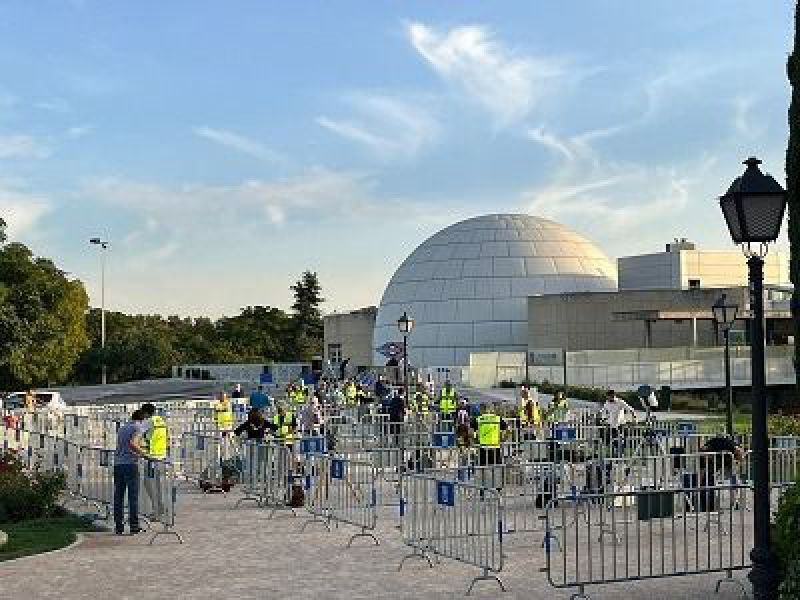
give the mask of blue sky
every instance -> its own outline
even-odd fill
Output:
[[[199,2],[6,1],[0,2],[0,214],[10,223],[10,233],[85,281],[95,304],[99,301],[99,258],[87,239],[99,234],[111,241],[107,282],[107,306],[118,310],[220,316],[250,304],[290,305],[289,286],[305,268],[319,272],[330,311],[377,303],[391,274],[409,252],[431,234],[457,219],[493,212],[526,212],[559,220],[596,241],[611,257],[660,249],[675,236],[687,237],[708,248],[730,246],[716,200],[750,154],[757,154],[770,172],[783,181],[789,90],[784,68],[792,37],[793,4],[790,0],[674,2],[597,1],[417,2]]]

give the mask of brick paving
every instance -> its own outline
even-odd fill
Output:
[[[186,541],[182,546],[166,535],[149,546],[150,535],[118,537],[108,533],[87,534],[84,542],[66,551],[0,563],[0,599],[122,600],[218,598],[245,599],[320,598],[367,599],[462,598],[471,579],[479,570],[447,560],[431,570],[423,561],[407,561],[403,571],[396,570],[407,549],[402,545],[394,517],[380,520],[378,529],[379,547],[367,539],[356,539],[352,548],[345,548],[350,534],[357,530],[344,525],[327,533],[320,525],[310,525],[303,534],[299,530],[308,516],[300,510],[295,518],[283,512],[270,519],[270,511],[248,504],[232,509],[239,495],[206,495],[186,489],[179,496],[177,529]],[[541,571],[545,558],[539,544],[541,536],[514,536],[506,542],[506,567],[500,575],[510,590],[503,595],[491,581],[478,583],[472,597],[479,599],[568,599],[575,590],[554,590]],[[586,590],[593,600],[652,600],[676,598],[698,600],[712,597],[725,600],[742,598],[740,590],[726,585],[720,594],[713,594],[717,576],[696,576],[592,587]],[[746,582],[744,572],[738,572],[735,578]]]

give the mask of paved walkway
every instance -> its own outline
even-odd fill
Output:
[[[232,510],[238,495],[205,495],[188,489],[179,495],[177,530],[184,536],[185,544],[179,545],[169,537],[160,537],[153,546],[149,546],[150,535],[118,537],[107,533],[89,534],[81,545],[64,551],[0,564],[0,599],[83,599],[148,600],[209,598],[218,599],[362,599],[461,598],[476,569],[447,560],[432,570],[421,561],[408,561],[402,572],[396,570],[406,551],[391,517],[379,525],[380,547],[365,539],[357,539],[350,550],[344,547],[354,529],[344,526],[328,534],[320,525],[311,525],[304,534],[298,532],[306,516],[289,517],[285,512],[270,520],[270,513],[251,504]],[[541,571],[545,558],[537,537],[512,536],[507,543],[506,569],[500,574],[510,590],[502,595],[490,581],[477,584],[473,598],[532,599],[568,599],[571,592],[552,589]],[[675,598],[698,600],[714,597],[720,600],[740,599],[742,594],[731,585],[717,596],[713,592],[716,576],[696,576],[594,587],[587,590],[593,600],[654,600]],[[735,576],[744,581],[743,571]]]

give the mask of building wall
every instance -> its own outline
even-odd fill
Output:
[[[699,288],[737,287],[747,285],[748,276],[746,260],[740,251],[713,251],[680,249],[666,252],[618,258],[619,282],[619,290],[676,289],[690,289],[690,280],[699,281]],[[765,284],[788,285],[788,255],[773,250],[765,259]]]
[[[375,306],[348,313],[337,313],[324,316],[324,357],[333,363],[338,362],[331,353],[333,345],[340,345],[340,350],[339,358],[343,359],[350,358],[350,368],[373,366],[373,334],[377,310]]]
[[[644,320],[616,321],[612,313],[657,310],[710,312],[710,308],[720,295],[721,289],[701,289],[697,290],[633,290],[608,293],[582,293],[529,297],[529,350],[540,348],[561,348],[569,351],[592,350],[609,350],[644,347],[646,343],[646,326]],[[692,320],[685,319],[680,321],[666,320],[651,323],[650,347],[659,348],[692,345]],[[712,319],[697,319],[697,345],[703,347],[715,345],[715,328]],[[747,288],[725,289],[730,299],[742,307],[747,306]],[[745,328],[741,322],[737,328]]]

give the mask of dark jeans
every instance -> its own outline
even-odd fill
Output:
[[[129,523],[131,530],[139,529],[138,510],[139,478],[138,465],[115,465],[113,473],[114,489],[114,504],[113,511],[116,531],[120,532],[124,529],[123,510],[125,495],[127,490],[129,517]]]

